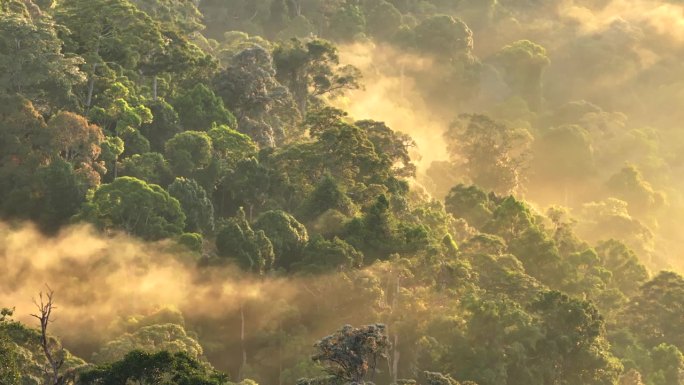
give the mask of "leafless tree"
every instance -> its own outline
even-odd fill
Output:
[[[64,361],[64,350],[59,342],[48,337],[48,325],[55,320],[50,319],[52,311],[56,309],[53,300],[54,291],[50,287],[46,285],[46,293],[40,292],[38,301],[34,299],[34,303],[38,309],[38,314],[30,314],[34,317],[39,320],[41,328],[41,346],[48,362],[44,370],[46,378],[46,385],[59,385],[61,380],[59,373]]]

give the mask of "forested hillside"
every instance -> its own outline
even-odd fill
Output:
[[[673,385],[684,384],[684,126],[684,4],[676,0],[0,0],[0,385],[122,385],[133,384],[228,385]]]

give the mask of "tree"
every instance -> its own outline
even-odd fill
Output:
[[[30,101],[18,95],[8,97],[0,97],[0,211],[5,218],[38,219],[45,230],[54,230],[53,226],[65,221],[72,213],[73,204],[81,199],[88,184],[85,178],[75,178],[72,166],[61,159],[52,147],[52,137],[55,132],[48,129],[41,116]]]
[[[0,311],[0,384],[7,385],[20,385],[20,368],[18,362],[18,352],[16,347],[12,341],[8,337],[7,333],[3,327],[9,317],[11,317],[13,313],[13,309],[2,308]]]
[[[609,179],[607,186],[610,192],[616,197],[629,203],[629,208],[637,214],[646,214],[664,206],[665,204],[665,197],[663,193],[654,191],[650,183],[643,179],[642,175],[636,167],[632,166],[628,166],[623,168]]]
[[[173,29],[176,29],[188,35],[200,31],[205,28],[202,23],[202,15],[195,2],[189,2],[181,0],[133,0],[132,2],[140,9],[148,14],[153,20],[163,23],[171,25]]]
[[[104,165],[99,160],[101,150],[100,145],[104,140],[104,135],[101,128],[88,122],[84,117],[68,112],[59,112],[50,119],[47,127],[51,132],[51,147],[58,152],[61,157],[72,165],[78,174],[80,174],[89,187],[97,187],[100,182],[100,175],[105,173]]]
[[[561,194],[567,206],[570,192],[576,188],[580,181],[586,181],[593,177],[598,172],[591,138],[588,131],[579,125],[563,125],[556,128],[549,129],[536,138],[533,145],[532,178],[536,183],[536,189],[553,190]],[[553,181],[557,183],[548,183]]]
[[[441,57],[445,58],[450,61],[455,59],[462,55],[469,55],[473,48],[473,34],[469,27],[462,21],[446,15],[437,15],[425,19],[419,24],[415,28],[413,32],[415,37],[415,45],[418,50]]]
[[[340,185],[331,175],[327,174],[319,181],[314,190],[307,198],[302,205],[301,209],[302,217],[306,220],[312,220],[317,218],[328,210],[336,210],[343,214],[350,215],[354,214],[354,204],[342,189]]]
[[[363,383],[368,372],[375,373],[378,358],[384,358],[390,344],[385,332],[385,326],[381,324],[376,324],[356,328],[346,325],[334,333],[319,340],[314,346],[316,352],[312,357],[313,361],[319,363],[325,367],[326,371],[332,375],[334,379],[343,383]]]
[[[310,135],[315,141],[311,148],[314,152],[315,159],[312,165],[319,168],[318,173],[309,171],[309,176],[322,177],[325,172],[330,173],[334,178],[351,186],[359,183],[370,184],[384,184],[393,176],[393,161],[397,160],[396,148],[402,146],[393,141],[389,141],[390,147],[382,138],[382,134],[373,128],[368,122],[369,130],[347,122],[343,118],[347,115],[343,111],[329,107],[325,107],[308,115],[306,121]],[[372,139],[376,140],[379,145],[377,151]],[[390,132],[389,138],[395,139]],[[389,150],[386,155],[382,150]]]
[[[214,212],[212,202],[208,197],[205,190],[192,179],[176,178],[172,184],[168,187],[169,194],[180,202],[181,206],[186,217],[186,226],[185,230],[191,232],[202,232],[210,234],[214,231]]]
[[[100,186],[82,207],[79,218],[89,221],[105,230],[119,229],[147,240],[156,240],[181,234],[185,226],[185,218],[179,202],[158,185],[150,184],[132,177],[121,177],[116,179],[111,183]]]
[[[228,169],[234,169],[240,161],[248,159],[257,155],[257,147],[250,137],[224,125],[215,125],[207,132],[212,141],[215,156],[223,162],[222,166]]]
[[[100,0],[96,1],[74,0],[67,0],[58,2],[55,12],[55,21],[67,27],[62,35],[65,42],[65,51],[79,55],[86,61],[82,69],[87,75],[87,85],[82,96],[82,103],[88,110],[93,106],[98,90],[106,89],[112,82],[112,72],[121,67],[128,70],[135,70],[144,59],[165,43],[156,23],[127,0]]]
[[[265,212],[259,216],[254,224],[255,229],[262,230],[273,246],[273,250],[275,254],[275,266],[289,269],[293,263],[297,262],[301,259],[304,248],[309,240],[307,229],[291,215],[283,211],[278,210]]]
[[[684,356],[679,349],[675,346],[664,343],[657,346],[650,352],[650,356],[653,362],[653,367],[649,377],[654,385],[659,385],[672,384],[679,385],[684,383]]]
[[[104,179],[106,181],[111,181],[118,176],[118,167],[119,157],[123,154],[125,145],[123,140],[121,138],[113,136],[106,136],[104,141],[101,144],[101,152],[100,157],[104,163],[107,173]]]
[[[599,243],[596,247],[596,251],[601,261],[602,265],[612,273],[611,281],[611,285],[617,288],[628,297],[631,297],[638,292],[639,287],[649,279],[649,274],[645,266],[643,265],[634,251],[621,242],[613,239]]]
[[[183,326],[171,323],[166,323],[147,326],[142,327],[134,332],[124,334],[111,341],[106,342],[97,352],[93,354],[93,361],[100,364],[105,363],[113,363],[123,359],[130,351],[140,351],[152,354],[164,351],[171,353],[183,352],[189,357],[195,360],[200,360],[203,354],[203,349],[196,339],[187,334]]]
[[[271,54],[260,46],[254,46],[243,50],[234,55],[226,69],[217,75],[215,81],[218,95],[222,97],[225,104],[236,114],[239,130],[248,135],[262,147],[272,147],[283,142],[286,136],[287,126],[293,126],[299,115],[289,90],[278,82]]]
[[[354,124],[365,131],[368,136],[369,140],[373,143],[375,151],[379,154],[384,164],[393,171],[394,176],[406,178],[415,177],[416,167],[412,161],[409,151],[411,147],[416,147],[414,140],[408,135],[394,131],[383,122],[379,122],[370,120],[362,120]]]
[[[386,260],[392,253],[400,251],[405,244],[400,237],[399,225],[390,208],[390,203],[385,195],[380,195],[364,214],[361,218],[356,218],[348,223],[345,230],[347,240],[364,254],[366,258],[366,262],[369,264],[378,259],[382,260]]]
[[[0,168],[13,169],[24,167],[32,168],[47,162],[52,155],[50,145],[51,140],[50,136],[52,132],[47,130],[44,120],[31,102],[22,96],[16,94],[11,96],[0,96]]]
[[[445,208],[447,212],[453,215],[457,218],[463,218],[472,226],[476,228],[482,228],[491,217],[494,204],[490,200],[487,194],[476,186],[467,186],[459,184],[450,190],[445,200]]]
[[[329,25],[326,33],[331,39],[346,42],[351,41],[366,31],[366,22],[364,13],[354,0],[345,0],[337,7],[337,11],[332,14],[329,18]]]
[[[364,2],[368,33],[375,38],[386,40],[392,38],[399,30],[402,24],[402,14],[392,3],[384,0],[380,0],[376,1],[366,1]]]
[[[262,229],[254,231],[247,220],[244,210],[241,207],[236,216],[230,219],[222,225],[217,234],[216,245],[220,256],[231,258],[235,259],[242,268],[261,274],[273,268],[275,259],[275,255],[273,245]]]
[[[34,301],[39,314],[31,314],[31,316],[37,319],[40,324],[41,346],[49,364],[44,369],[47,384],[54,385],[60,384],[61,378],[60,372],[64,363],[65,355],[65,351],[58,341],[56,347],[52,345],[53,340],[48,337],[48,327],[51,321],[52,312],[55,308],[53,301],[54,291],[48,287],[44,297],[41,291],[39,295],[39,302]]]
[[[175,109],[178,113],[182,127],[186,130],[207,131],[214,125],[226,125],[230,127],[236,127],[237,123],[236,119],[231,112],[226,109],[222,99],[214,94],[212,90],[200,83],[195,86],[175,99],[174,104]]]
[[[163,351],[156,353],[147,353],[140,351],[131,351],[119,361],[109,364],[105,364],[86,370],[79,375],[79,382],[84,385],[115,385],[128,383],[132,381],[139,381],[147,383],[159,383],[170,380],[179,385],[228,385],[227,376],[212,369],[185,353],[180,352],[174,353]]]
[[[288,87],[293,96],[301,116],[305,116],[308,111],[308,105],[310,101],[315,101],[324,95],[333,96],[341,95],[345,90],[359,89],[360,71],[355,67],[350,65],[340,66],[337,48],[328,41],[317,39],[306,41],[294,38],[286,42],[281,43],[273,50],[273,60],[276,71],[276,79],[282,84]]]
[[[29,99],[44,112],[54,107],[74,106],[76,101],[73,92],[74,87],[85,81],[85,76],[78,68],[84,61],[77,56],[63,54],[63,44],[57,34],[58,28],[49,16],[45,14],[33,18],[22,3],[23,12],[0,12],[0,75],[0,93],[7,95],[18,93]]]
[[[423,374],[426,379],[428,385],[478,385],[473,382],[469,381],[463,382],[459,382],[454,379],[448,374],[445,375],[441,373],[437,372],[431,372],[426,371]]]
[[[86,191],[88,186],[82,180],[71,164],[61,159],[56,159],[46,166],[40,167],[36,171],[32,185],[34,194],[31,198],[31,218],[37,221],[43,230],[54,232],[58,230],[61,225],[67,224],[78,211],[85,199]]]
[[[301,261],[293,264],[293,267],[297,270],[317,273],[318,272],[329,272],[341,269],[345,269],[358,268],[362,266],[364,257],[362,253],[358,251],[352,246],[343,240],[335,236],[332,240],[327,240],[320,236],[314,236],[307,244],[303,252],[303,257]]]
[[[195,171],[209,166],[212,158],[212,141],[208,133],[195,131],[186,131],[176,135],[165,143],[165,154],[174,173],[178,176],[191,177]]]
[[[271,196],[272,186],[272,171],[260,162],[255,157],[251,157],[238,161],[233,170],[229,171],[218,188],[219,197],[215,200],[218,209],[221,214],[243,207],[247,210],[248,217],[251,221],[257,213],[263,208]]]
[[[504,124],[493,120],[485,115],[473,115],[463,114],[450,127],[444,135],[452,162],[463,167],[468,178],[476,185],[484,189],[506,194],[521,188],[523,170],[527,159],[528,147],[531,137],[527,131],[514,129]]]
[[[536,111],[541,107],[542,99],[542,76],[545,68],[550,64],[550,60],[547,55],[545,48],[528,40],[519,40],[501,49],[493,58],[495,64],[499,66],[503,71],[503,78],[514,93],[521,96],[525,99],[532,110]]]
[[[161,153],[149,152],[148,153],[138,154],[125,158],[121,163],[119,175],[133,177],[144,181],[148,183],[164,186],[168,185],[172,182],[174,178],[168,163]]]
[[[588,302],[577,299],[573,299],[562,293],[553,291],[542,292],[530,306],[531,313],[538,317],[544,338],[537,345],[538,352],[544,352],[540,358],[540,368],[542,372],[542,383],[577,384],[612,384],[616,382],[623,367],[609,351],[609,346],[605,339],[604,321],[596,308]]]
[[[684,348],[684,332],[677,326],[679,321],[684,315],[684,278],[675,272],[662,271],[639,288],[638,292],[623,311],[624,320],[630,329],[634,331],[648,349],[664,343],[673,345],[680,349]]]
[[[165,142],[175,135],[183,130],[180,123],[180,119],[174,107],[163,99],[161,98],[151,102],[147,105],[153,117],[152,121],[144,123],[140,126],[140,132],[149,140],[152,151],[163,152]]]

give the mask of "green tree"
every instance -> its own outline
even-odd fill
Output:
[[[214,212],[212,202],[208,197],[205,190],[192,179],[176,178],[172,184],[168,187],[169,194],[180,202],[181,206],[186,217],[186,226],[185,230],[191,232],[202,232],[210,234],[214,231]]]
[[[673,345],[680,349],[684,348],[684,333],[678,326],[678,319],[684,316],[684,278],[675,272],[662,271],[640,287],[637,293],[623,311],[622,315],[626,324],[649,349],[664,343]]]
[[[84,385],[115,385],[127,383],[133,381],[139,381],[149,383],[160,383],[167,380],[180,385],[228,385],[227,376],[212,369],[185,353],[171,353],[164,351],[152,354],[139,351],[134,351],[129,353],[122,359],[113,363],[105,364],[86,370],[79,375],[79,382]]]
[[[542,76],[545,69],[550,63],[545,48],[528,40],[520,40],[502,48],[493,58],[495,64],[502,68],[504,80],[515,94],[519,95],[525,99],[532,110],[538,110],[541,106],[543,96],[542,93]]]
[[[186,131],[176,135],[165,143],[165,156],[168,160],[171,168],[177,176],[191,177],[195,171],[205,168],[211,163],[212,157],[212,140],[208,134],[204,132],[192,131]]]
[[[18,362],[18,350],[15,344],[10,339],[7,332],[3,326],[7,322],[7,318],[11,317],[13,310],[5,308],[0,309],[0,384],[7,385],[17,385],[21,384],[20,369]]]
[[[394,176],[407,178],[411,177],[415,177],[416,167],[412,161],[409,151],[411,147],[416,147],[416,144],[410,136],[393,130],[384,123],[370,120],[357,121],[355,125],[364,130],[369,139],[373,144],[375,150],[379,155],[387,168],[391,169]]]
[[[331,39],[346,42],[351,41],[366,31],[366,24],[365,15],[355,0],[344,0],[337,8],[336,12],[332,13],[329,19],[329,24],[326,33]]]
[[[339,183],[331,175],[325,175],[316,186],[314,190],[307,198],[304,202],[301,209],[302,217],[306,220],[311,220],[317,218],[328,210],[336,210],[347,215],[352,215],[354,212],[354,204],[342,189]]]
[[[363,254],[342,239],[335,237],[331,240],[327,240],[320,236],[314,236],[307,244],[303,252],[303,257],[301,261],[293,264],[294,269],[307,272],[320,273],[335,271],[341,269],[357,268],[363,266]]]
[[[101,228],[106,230],[119,229],[148,240],[155,240],[181,234],[185,225],[185,218],[179,202],[158,185],[150,184],[132,177],[121,177],[116,179],[111,183],[100,186],[82,207],[79,218],[89,221]]]
[[[165,142],[175,135],[183,130],[180,123],[180,119],[174,107],[160,98],[155,101],[150,102],[147,106],[151,112],[153,117],[152,121],[143,123],[140,127],[140,132],[149,140],[151,149],[157,152],[163,152]]]
[[[24,4],[16,3],[19,10],[0,12],[0,93],[7,95],[18,93],[24,95],[43,111],[48,111],[54,107],[58,108],[77,105],[72,89],[85,81],[85,75],[78,69],[83,60],[77,56],[63,53],[63,44],[57,35],[58,28],[49,16],[45,14],[32,18]]]
[[[444,57],[448,60],[452,60],[462,55],[469,55],[473,48],[473,34],[469,27],[461,20],[447,15],[435,15],[424,20],[416,26],[413,32],[415,37],[415,45],[418,50],[440,57]]]
[[[155,184],[163,186],[168,185],[173,181],[173,174],[170,169],[168,163],[161,153],[150,152],[142,154],[138,154],[125,158],[121,163],[119,172],[120,176],[130,176],[144,181],[151,184]]]
[[[68,223],[72,216],[76,214],[85,200],[85,193],[87,188],[79,179],[71,164],[59,159],[54,161],[50,165],[39,168],[35,175],[35,188],[31,204],[33,212],[32,219],[36,220],[45,230],[56,232],[61,225]]]
[[[494,203],[490,201],[489,196],[483,191],[476,186],[467,186],[460,184],[451,189],[445,200],[445,208],[447,212],[453,215],[457,218],[463,218],[471,225],[477,228],[482,228],[491,217]]]
[[[255,228],[263,231],[272,244],[275,255],[275,266],[289,269],[292,264],[301,260],[303,251],[309,239],[307,229],[291,215],[283,211],[266,211],[259,216],[254,224]]]
[[[388,39],[394,36],[402,25],[402,13],[390,2],[383,0],[370,1],[366,0],[364,3],[367,25],[366,26],[369,34],[375,38],[384,39]]]
[[[652,373],[648,376],[654,385],[659,385],[672,384],[679,385],[684,383],[684,356],[679,349],[675,346],[664,343],[657,346],[649,353],[653,363]]]
[[[373,204],[361,218],[356,218],[348,223],[345,230],[349,242],[361,251],[366,257],[366,262],[370,263],[378,259],[387,259],[389,255],[400,250],[403,245],[400,239],[398,224],[390,209],[390,203],[385,195],[380,195]]]
[[[202,22],[203,17],[195,2],[189,2],[181,0],[133,0],[132,3],[136,4],[138,8],[147,13],[153,20],[163,23],[171,25],[173,29],[176,29],[188,35],[194,32],[198,32],[204,29]]]
[[[287,88],[278,82],[271,54],[265,49],[259,46],[254,46],[242,50],[233,56],[226,69],[219,73],[215,79],[217,94],[221,96],[227,106],[235,113],[240,131],[248,135],[262,147],[271,147],[283,142],[286,136],[286,130],[294,126],[299,117],[292,95]]]
[[[261,274],[273,268],[275,257],[273,246],[270,240],[262,230],[254,231],[247,220],[244,210],[241,207],[236,216],[230,219],[222,225],[217,234],[216,243],[218,251],[221,256],[235,259],[242,268]]]
[[[611,284],[627,296],[631,297],[638,292],[640,286],[646,282],[649,278],[649,274],[647,269],[641,262],[635,252],[628,247],[623,243],[613,239],[602,242],[596,246],[596,251],[601,261],[602,265],[612,273]]]
[[[108,88],[112,81],[112,71],[121,68],[131,71],[138,69],[140,64],[150,55],[160,50],[164,43],[158,24],[127,0],[65,0],[58,3],[54,12],[56,21],[66,27],[64,31],[65,51],[79,55],[86,61],[81,70],[87,74],[87,85],[84,91],[83,103],[87,109],[92,107],[98,92]]]
[[[174,104],[175,109],[178,113],[182,127],[186,130],[207,131],[215,124],[220,125],[226,125],[230,127],[236,127],[237,123],[236,119],[231,112],[224,107],[223,100],[217,96],[207,87],[203,84],[197,84],[192,88],[185,92],[175,99]]]
[[[217,158],[224,162],[223,166],[228,169],[234,169],[240,161],[248,159],[257,155],[257,147],[250,137],[224,125],[215,125],[207,132],[212,141],[214,154]]]
[[[273,52],[273,60],[276,71],[276,79],[282,84],[288,87],[297,105],[300,115],[305,116],[308,111],[308,105],[310,101],[316,102],[318,98],[325,95],[334,96],[341,94],[345,91],[359,88],[360,70],[350,65],[340,66],[337,48],[328,41],[317,39],[306,41],[294,38],[276,46]]]
[[[542,352],[538,362],[542,371],[542,383],[575,384],[612,384],[616,382],[623,367],[609,351],[609,345],[605,339],[605,333],[604,322],[597,309],[588,302],[571,298],[559,292],[542,292],[530,306],[530,312],[539,318],[540,326],[544,337],[537,345],[538,352]]]
[[[200,360],[203,354],[203,350],[198,341],[187,333],[183,326],[170,323],[161,324],[145,326],[132,333],[127,333],[105,343],[98,351],[93,354],[93,361],[99,364],[106,363],[112,363],[121,360],[131,351],[140,351],[152,354],[162,351],[167,351],[171,353],[184,352],[192,359]]]

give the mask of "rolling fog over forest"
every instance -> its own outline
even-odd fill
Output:
[[[0,385],[126,385],[131,384],[238,385],[684,385],[684,36],[684,2],[669,0],[0,0]]]

